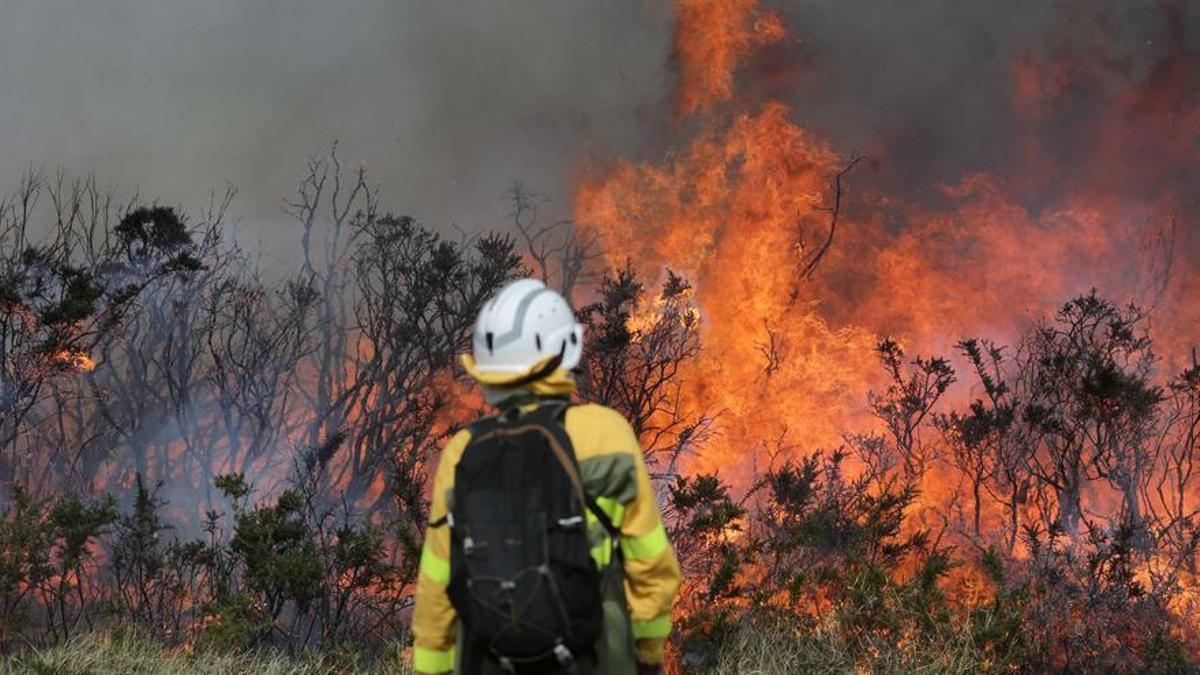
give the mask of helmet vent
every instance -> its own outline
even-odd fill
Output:
[[[493,332],[487,332],[485,337],[487,346],[489,353],[494,353],[494,336]]]
[[[576,333],[572,332],[570,335],[570,341],[572,345],[574,345],[578,344],[578,338]]]
[[[536,346],[539,352],[542,350],[542,342],[540,336],[540,334],[535,334],[535,338]]]

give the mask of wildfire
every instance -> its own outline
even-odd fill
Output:
[[[797,123],[783,102],[748,103],[732,115],[707,114],[720,102],[739,108],[735,80],[757,47],[784,38],[783,20],[749,0],[702,2],[679,1],[674,56],[678,71],[677,112],[692,123],[679,127],[683,138],[660,162],[624,162],[585,172],[574,197],[576,221],[599,239],[613,268],[630,261],[645,278],[655,279],[669,266],[692,282],[702,322],[702,353],[681,375],[690,411],[723,410],[721,434],[690,467],[736,475],[754,450],[781,436],[803,451],[838,445],[845,430],[868,421],[860,403],[880,380],[871,347],[883,336],[898,335],[913,354],[950,354],[957,339],[978,334],[1009,342],[1013,329],[1053,310],[1064,298],[1096,286],[1123,297],[1187,305],[1193,270],[1163,274],[1169,214],[1161,193],[1120,201],[1110,188],[1119,172],[1109,151],[1096,151],[1098,162],[1049,205],[1034,212],[1017,198],[1030,177],[975,174],[937,188],[933,206],[867,188],[854,193],[855,210],[831,233],[832,177],[850,162],[826,140]],[[1152,110],[1159,125],[1132,134],[1106,123],[1097,132],[1115,146],[1148,147],[1147,135],[1172,149],[1199,136],[1194,109],[1181,114],[1190,124],[1162,127],[1161,94],[1138,90],[1115,96],[1113,118],[1127,124],[1138,111]],[[1024,62],[1017,67],[1016,106],[1028,120],[1043,120],[1065,75],[1037,75],[1038,63]],[[836,233],[837,240],[812,281],[798,278],[805,254]],[[1179,65],[1173,65],[1155,86],[1179,89]],[[1173,149],[1163,160],[1178,168],[1185,160]],[[947,486],[932,485],[925,490],[944,493]],[[1059,176],[1067,167],[1045,167]]]
[[[668,321],[681,328],[685,328],[697,325],[701,318],[699,309],[693,305],[689,304],[679,307],[672,305],[665,297],[657,296],[644,301],[632,311],[626,323],[626,327],[633,333],[641,333],[651,329],[660,324],[664,320]],[[689,300],[692,294],[690,290],[684,291]]]
[[[781,40],[785,33],[782,20],[777,14],[759,9],[757,0],[680,0],[677,4],[677,20],[675,36],[675,56],[681,72],[681,85],[677,108],[681,116],[686,116],[731,98],[734,92],[734,72],[753,48]]]
[[[1154,338],[1166,374],[1186,365],[1200,322],[1200,271],[1180,220],[1180,204],[1195,203],[1186,178],[1195,174],[1200,105],[1191,93],[1199,58],[1176,47],[1149,77],[1105,94],[1106,108],[1084,129],[1095,142],[1060,157],[1052,153],[1067,105],[1059,102],[1096,65],[1025,59],[1014,67],[1014,116],[1028,127],[1013,141],[1028,162],[1017,172],[975,172],[932,188],[926,195],[897,194],[854,176],[851,211],[831,213],[839,195],[830,180],[852,162],[823,137],[799,124],[784,102],[739,101],[734,81],[756,47],[783,38],[783,22],[751,1],[679,2],[674,51],[679,77],[677,88],[678,139],[660,161],[620,162],[584,171],[575,193],[575,221],[599,240],[611,268],[632,264],[643,279],[658,279],[670,268],[692,283],[702,348],[679,372],[682,415],[695,418],[720,411],[715,430],[699,453],[684,459],[684,471],[716,472],[736,486],[747,487],[761,463],[843,446],[848,435],[875,427],[863,402],[884,383],[873,346],[893,335],[907,346],[907,356],[954,356],[956,341],[976,336],[1012,345],[1023,328],[1093,287],[1121,302],[1132,301],[1155,310]],[[963,477],[941,469],[921,474],[919,499],[906,526],[939,532],[961,505]],[[969,565],[947,577],[948,590],[968,604],[990,592],[987,576]],[[961,408],[980,393],[960,381],[943,402]],[[807,255],[835,237],[814,277],[802,275]],[[631,329],[652,324],[663,308],[650,303],[631,318]],[[1112,494],[1088,494],[1096,508],[1117,513],[1120,499]],[[993,503],[982,518],[985,527],[1003,527],[1004,516]],[[1193,614],[1191,591],[1176,608],[1182,618]],[[1020,517],[1033,519],[1038,506],[1029,498]],[[1156,157],[1144,172],[1134,157]]]
[[[79,372],[89,372],[95,369],[96,363],[86,352],[80,350],[62,349],[53,354],[52,360],[58,367]]]
[[[800,263],[798,248],[825,233],[829,176],[837,171],[841,160],[828,145],[789,120],[787,107],[774,102],[755,114],[741,114],[728,125],[711,127],[663,165],[628,164],[578,187],[576,205],[578,221],[595,230],[613,264],[630,259],[648,278],[655,278],[665,265],[680,272],[696,285],[696,300],[702,314],[704,351],[686,376],[690,409],[727,411],[723,440],[698,461],[698,469],[742,466],[746,450],[789,429],[795,440],[812,445],[835,438],[843,421],[850,416],[873,370],[859,355],[869,353],[874,334],[853,326],[834,326],[818,313],[817,297],[806,294],[793,301]],[[780,353],[779,367],[768,374],[769,360],[760,346],[770,341]]]

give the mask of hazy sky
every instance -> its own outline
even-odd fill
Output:
[[[232,212],[240,218],[244,240],[291,241],[289,224],[279,208],[311,154],[323,152],[337,138],[344,162],[366,161],[383,188],[383,205],[442,227],[451,223],[468,230],[492,226],[507,217],[504,193],[512,179],[522,179],[554,200],[554,214],[567,215],[570,172],[587,152],[622,153],[641,147],[664,122],[669,93],[670,11],[652,0],[505,0],[501,2],[359,0],[0,0],[0,184],[7,192],[28,164],[83,173],[94,171],[102,184],[197,211],[211,190],[232,182],[240,191]]]
[[[294,233],[280,208],[311,154],[324,152],[336,138],[345,163],[367,162],[383,190],[383,206],[438,226],[477,230],[504,224],[508,208],[503,195],[512,180],[520,178],[552,199],[552,216],[568,216],[571,174],[587,157],[660,156],[686,139],[690,128],[672,129],[671,5],[660,0],[0,0],[0,187],[8,190],[28,164],[96,174],[101,184],[198,211],[211,191],[231,183],[241,191],[232,211],[241,221],[243,240],[269,242],[268,253],[285,262]],[[830,138],[841,153],[865,152],[878,161],[873,171],[855,180],[878,182],[904,194],[918,194],[975,171],[1021,172],[1012,93],[1017,60],[1056,58],[1086,70],[1101,63],[1105,80],[1081,92],[1045,132],[1047,144],[1059,145],[1068,173],[1076,175],[1095,139],[1089,128],[1104,108],[1103,87],[1146,78],[1172,47],[1164,7],[1175,6],[1183,49],[1200,51],[1200,3],[1188,0],[801,0],[763,3],[784,13],[790,36],[756,57],[739,76],[740,105],[753,111],[755,99],[783,98],[798,121]],[[1185,88],[1181,104],[1195,105],[1200,85]]]

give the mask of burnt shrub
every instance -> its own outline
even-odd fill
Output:
[[[1179,589],[1172,584],[1161,584],[1141,573],[1147,563],[1139,548],[1139,531],[1129,522],[1110,529],[1085,520],[1087,542],[1071,543],[1060,529],[1028,526],[1024,535],[1031,553],[1027,559],[1010,561],[1011,575],[997,583],[997,598],[1008,599],[1021,615],[1026,650],[1024,663],[1049,670],[1087,672],[1183,672],[1189,668],[1183,643],[1180,638],[1180,617],[1169,609]]]
[[[845,452],[817,453],[767,472],[741,502],[733,501],[726,486],[713,476],[680,479],[671,487],[669,512],[676,519],[675,540],[687,577],[680,649],[683,663],[697,669],[717,664],[724,645],[749,625],[787,618],[796,629],[815,630],[822,620],[835,620],[847,650],[869,649],[873,642],[923,638],[949,627],[951,617],[948,604],[937,584],[955,564],[949,552],[930,543],[927,532],[905,530],[905,513],[918,495],[910,484],[868,476],[847,478],[844,470]]]
[[[45,505],[34,500],[24,488],[18,485],[14,489],[11,499],[0,516],[0,633],[6,646],[28,626],[34,606],[31,601],[35,585],[50,576],[51,571],[46,553],[50,549],[51,533],[46,516]]]
[[[161,510],[166,502],[158,496],[158,486],[149,488],[139,473],[135,481],[134,499],[131,509],[117,521],[111,551],[111,566],[114,596],[112,600],[119,615],[138,628],[170,635],[181,630],[188,597],[186,580],[189,570],[195,570],[193,550],[173,538],[168,541],[167,536],[174,528],[163,520]]]

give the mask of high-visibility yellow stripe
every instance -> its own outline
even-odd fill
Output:
[[[429,546],[427,541],[422,550],[419,569],[422,574],[432,581],[444,585],[448,583],[450,576],[450,566],[449,562],[437,556]]]
[[[597,567],[602,569],[608,566],[612,560],[612,546],[608,534],[599,523],[598,517],[588,508],[587,517],[590,532],[601,532],[599,542],[590,549],[591,555]],[[609,518],[615,527],[619,528],[623,521],[625,509],[625,505],[618,500],[613,498],[600,496],[596,498],[597,505]]]
[[[438,651],[415,646],[413,666],[416,671],[433,674],[451,672],[454,668],[454,650]]]
[[[669,635],[671,631],[671,619],[669,615],[664,615],[655,619],[647,621],[632,621],[632,630],[634,637],[638,639],[651,638],[663,638]]]
[[[611,563],[612,555],[612,546],[608,543],[607,538],[602,543],[589,549],[591,556],[595,564],[598,569],[603,569]]]
[[[623,552],[626,558],[633,560],[650,558],[656,556],[668,547],[667,535],[663,526],[660,521],[651,532],[640,537],[624,538],[621,543]]]
[[[620,528],[623,522],[625,507],[621,502],[615,499],[601,496],[596,498],[596,503],[600,508],[609,518],[615,527]],[[598,522],[594,514],[589,508],[588,512],[589,522]]]

